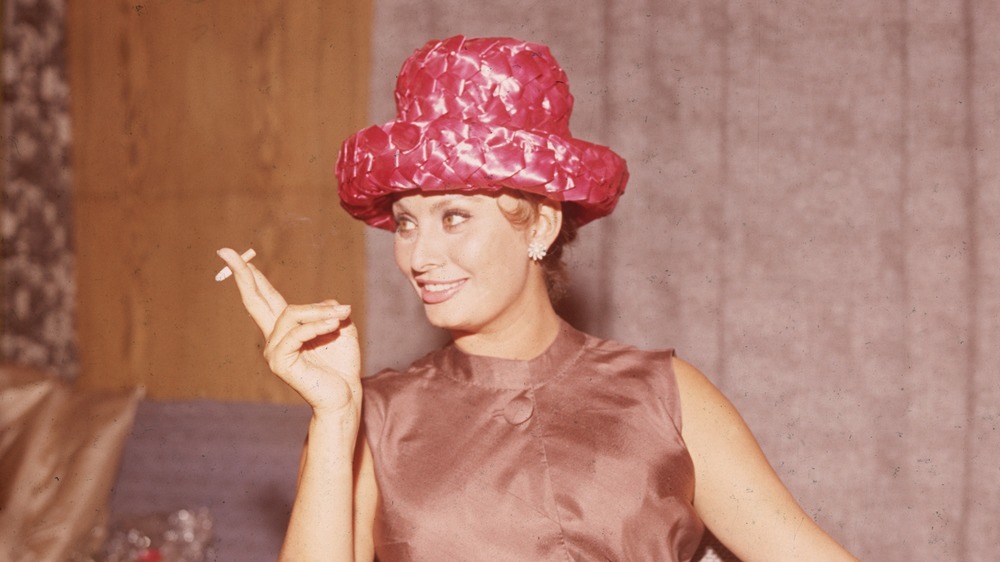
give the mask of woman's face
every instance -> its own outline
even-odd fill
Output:
[[[435,326],[462,333],[476,333],[502,329],[531,311],[537,302],[539,287],[545,291],[539,266],[530,264],[527,253],[531,230],[515,228],[498,207],[498,203],[510,207],[514,198],[508,195],[415,194],[399,198],[392,207],[397,227],[394,246],[397,265],[410,281],[423,302],[428,319]],[[540,278],[532,281],[532,275]]]

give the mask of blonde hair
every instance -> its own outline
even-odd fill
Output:
[[[555,303],[567,295],[569,285],[568,276],[563,256],[565,246],[575,240],[577,233],[577,225],[570,213],[564,208],[562,224],[557,237],[547,250],[546,256],[541,260],[540,264],[543,269],[544,279],[550,299]],[[514,198],[514,207],[509,207],[500,203],[501,199],[496,199],[499,209],[515,228],[523,229],[528,227],[538,219],[541,207],[547,200],[544,196],[512,189],[505,189],[501,192]]]

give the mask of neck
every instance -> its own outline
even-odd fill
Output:
[[[532,359],[542,354],[554,341],[560,329],[560,320],[546,295],[542,302],[538,302],[535,306],[527,307],[518,314],[513,314],[507,322],[487,330],[472,332],[452,332],[452,336],[457,347],[464,352],[469,354],[519,360]]]

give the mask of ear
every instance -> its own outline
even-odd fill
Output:
[[[539,203],[537,217],[531,229],[531,240],[541,242],[546,249],[550,247],[556,239],[561,229],[563,218],[563,214],[560,202],[544,199]]]

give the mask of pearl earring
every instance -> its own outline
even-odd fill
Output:
[[[530,243],[527,250],[528,256],[532,261],[539,262],[547,255],[547,248],[539,241],[535,240]]]

